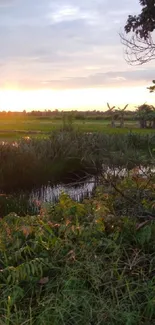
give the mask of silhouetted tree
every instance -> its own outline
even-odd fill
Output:
[[[155,0],[139,0],[140,5],[142,6],[141,13],[138,15],[129,15],[126,24],[124,28],[125,29],[125,33],[120,34],[122,42],[126,48],[126,60],[131,64],[142,64],[154,59],[155,59],[155,44],[153,40],[152,33],[155,29]],[[130,38],[127,38],[126,34],[130,34]]]
[[[148,88],[151,93],[155,92],[155,80],[152,81],[153,85],[149,87]]]
[[[146,127],[154,128],[155,126],[155,110],[154,106],[146,104],[145,102],[144,104],[139,106],[137,110],[137,115],[140,125],[141,128],[148,128]]]
[[[114,112],[115,106],[111,107],[110,106],[108,102],[107,105],[109,110],[107,112],[108,116],[109,114],[111,118],[111,127],[115,127],[115,117]]]
[[[123,128],[124,126],[124,115],[125,111],[128,106],[128,105],[129,104],[125,105],[126,106],[122,109],[119,108],[119,112],[120,124],[120,128]]]

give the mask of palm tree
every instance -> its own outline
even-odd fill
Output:
[[[129,104],[125,105],[123,109],[120,109],[119,107],[120,117],[120,128],[124,128],[124,113]]]
[[[115,112],[113,111],[115,108],[115,106],[111,107],[110,106],[108,102],[107,105],[109,110],[107,111],[108,115],[110,112],[111,122],[111,127],[115,127],[115,117],[113,113]]]

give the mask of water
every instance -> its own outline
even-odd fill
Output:
[[[42,186],[41,188],[33,190],[30,194],[30,200],[33,201],[36,199],[41,202],[50,202],[54,203],[57,202],[59,197],[62,192],[64,192],[70,196],[73,199],[77,201],[81,201],[86,197],[90,197],[93,191],[97,184],[97,178],[93,177],[83,181],[71,184],[65,185],[67,184],[58,184],[54,186],[51,186],[50,184],[46,186]]]
[[[50,183],[45,186],[41,186],[40,188],[36,188],[30,191],[13,192],[7,195],[4,194],[0,195],[0,218],[12,212],[14,212],[22,216],[29,214],[32,215],[38,213],[41,205],[43,205],[46,203],[52,204],[57,202],[61,193],[64,192],[70,196],[73,199],[80,202],[85,198],[89,198],[92,194],[97,186],[100,182],[100,177],[94,177],[96,176],[81,180],[80,182],[68,184],[68,185],[61,183],[54,185],[50,184]],[[124,168],[116,168],[112,169],[106,166],[103,166],[103,174],[106,179],[110,176],[114,176],[123,178],[130,175],[138,175],[141,177],[146,177],[150,172],[155,174],[155,168],[150,167],[146,168],[140,166],[130,171]]]
[[[65,184],[61,183],[56,185],[48,184],[39,188],[28,191],[13,192],[7,195],[3,194],[0,195],[0,218],[12,212],[14,212],[21,216],[29,214],[32,215],[39,212],[40,206],[46,203],[52,204],[57,202],[61,193],[64,192],[70,196],[73,199],[80,202],[85,198],[89,198],[92,194],[97,185],[98,181],[97,177],[91,177],[76,183],[69,184]]]

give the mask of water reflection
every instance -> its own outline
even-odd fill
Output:
[[[33,215],[39,213],[41,205],[45,203],[56,203],[58,200],[61,193],[64,192],[66,193],[73,199],[80,202],[85,198],[89,198],[92,194],[97,185],[97,177],[92,177],[86,180],[78,183],[66,185],[64,184],[51,185],[43,186],[37,189],[33,189],[32,191],[22,191],[14,193],[14,192],[7,195],[4,194],[0,196],[0,217],[3,217],[8,214],[12,212],[16,213],[20,216],[29,215]]]
[[[34,214],[38,213],[41,205],[45,203],[53,203],[57,202],[61,193],[64,192],[70,196],[73,199],[80,202],[85,198],[89,198],[93,193],[95,189],[102,179],[101,175],[98,177],[91,177],[76,183],[67,185],[62,183],[56,185],[48,184],[47,186],[43,186],[37,189],[33,189],[32,191],[27,191],[12,193],[5,195],[4,194],[0,196],[0,217],[2,217],[10,213],[10,212],[14,212],[21,216],[30,214]],[[103,179],[108,179],[112,176],[116,177],[123,178],[127,176],[137,176],[146,178],[151,174],[155,174],[155,168],[151,167],[147,167],[139,166],[131,170],[127,170],[126,168],[109,168],[107,165],[105,169],[104,167],[102,173]],[[39,202],[39,204],[35,203]]]
[[[73,185],[69,184],[70,185],[60,184],[59,184],[55,186],[51,186],[50,184],[47,186],[43,186],[37,190],[33,190],[30,194],[30,200],[32,201],[37,200],[44,203],[45,202],[53,202],[53,203],[57,202],[59,197],[62,192],[64,192],[70,196],[73,199],[77,201],[81,201],[86,197],[90,197],[97,184],[97,178],[93,177],[89,179],[88,179],[83,182],[80,182]]]

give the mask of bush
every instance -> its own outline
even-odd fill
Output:
[[[98,189],[95,198],[82,203],[76,203],[63,193],[58,204],[49,207],[48,211],[42,209],[39,216],[29,216],[21,218],[14,214],[10,214],[0,221],[0,281],[1,285],[0,306],[1,324],[30,324],[77,325],[81,324],[85,325],[96,324],[122,325],[126,324],[135,325],[155,323],[154,292],[155,245],[155,221],[150,221],[142,223],[137,219],[121,215],[117,216],[117,210],[112,200],[117,198]]]

